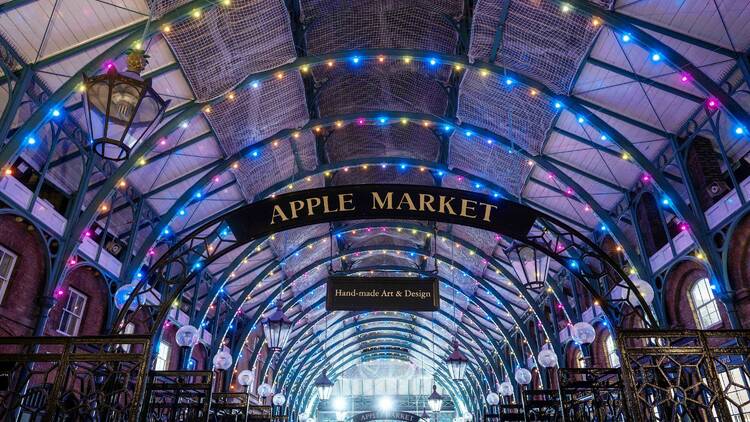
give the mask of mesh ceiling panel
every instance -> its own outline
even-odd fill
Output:
[[[561,13],[559,2],[550,0],[510,1],[506,22],[501,22],[502,2],[491,0],[479,0],[475,8],[472,38],[469,53],[471,59],[486,60],[490,58],[497,28],[503,28],[502,41],[497,52],[495,62],[541,81],[557,92],[567,92],[581,62],[599,27],[592,24],[590,19],[578,12]]]
[[[280,140],[274,145],[268,145],[257,150],[258,157],[250,156],[239,161],[239,166],[234,172],[243,194],[248,201],[254,200],[255,196],[276,184],[292,177],[299,169],[295,161],[295,154],[291,142],[297,145],[310,144],[314,142],[312,135],[301,136],[297,139],[286,139]],[[314,149],[314,144],[300,149],[306,150]]]
[[[475,136],[467,137],[464,133],[456,132],[451,136],[448,163],[451,168],[458,168],[489,180],[501,186],[511,193],[517,195],[521,193],[524,182],[532,168],[527,165],[522,155],[515,153],[509,153],[507,149],[495,142],[490,144],[485,140]]]
[[[290,72],[282,79],[273,79],[265,82],[257,89],[242,90],[236,93],[234,100],[225,100],[215,105],[208,117],[211,124],[218,136],[220,144],[227,154],[231,154],[246,146],[250,145],[269,137],[282,129],[300,127],[306,123],[308,119],[303,82],[298,72]]]
[[[213,7],[204,9],[201,19],[186,19],[174,24],[166,36],[198,100],[206,100],[226,92],[248,75],[273,68],[292,61],[296,58],[288,11],[281,0],[233,0],[231,7]],[[161,10],[161,5],[153,2],[152,7]]]
[[[282,257],[286,256],[298,248],[308,239],[314,237],[323,235],[329,232],[329,224],[318,224],[315,225],[292,229],[277,233],[268,241],[269,245],[277,257]],[[324,244],[328,246],[328,241]],[[299,255],[304,255],[301,251]]]
[[[458,238],[473,244],[477,248],[487,254],[491,255],[496,247],[499,239],[496,234],[489,231],[464,226],[454,225],[451,231],[452,235]]]
[[[329,161],[333,163],[345,160],[372,157],[400,157],[427,160],[435,160],[438,156],[440,146],[439,141],[430,129],[414,124],[377,126],[352,124],[333,132],[325,144],[325,150]]]
[[[369,0],[305,0],[300,2],[301,7],[304,19],[309,21],[327,18],[331,12],[343,9],[352,9],[371,8],[378,7],[391,9],[403,4],[403,2],[396,0],[377,2],[373,2]],[[452,17],[456,19],[462,14],[463,4],[463,0],[415,0],[408,2],[408,5],[419,10],[426,10],[434,13],[438,13]]]
[[[339,185],[364,184],[397,184],[426,185],[430,186],[436,184],[431,174],[428,170],[423,172],[418,170],[409,168],[402,170],[389,166],[384,169],[378,166],[371,166],[366,170],[359,168],[354,168],[347,171],[339,171],[333,176],[332,185]]]
[[[541,94],[532,96],[527,88],[517,83],[509,87],[499,78],[488,76],[481,76],[479,72],[468,71],[462,81],[459,96],[458,118],[465,122],[490,130],[508,139],[533,154],[540,152],[548,130],[555,115],[554,109],[549,98]]]
[[[319,66],[314,69],[316,80],[323,81],[323,86],[318,95],[318,108],[321,116],[327,116],[339,113],[350,113],[381,110],[419,112],[442,115],[447,107],[447,92],[436,79],[446,79],[449,74],[447,67],[432,68],[421,65],[406,65],[401,63],[383,64],[373,61],[369,61],[354,69],[342,66],[331,69]]]
[[[301,2],[303,12],[309,21],[305,34],[308,48],[308,54],[313,55],[335,51],[369,48],[417,48],[441,52],[450,52],[454,51],[458,36],[448,17],[441,13],[439,9],[455,8],[459,2],[442,2],[436,7],[427,2],[423,2],[424,8],[419,3],[396,0],[377,2],[363,0],[350,2],[336,1]],[[452,13],[460,16],[460,6]]]

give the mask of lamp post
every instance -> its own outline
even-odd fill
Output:
[[[194,369],[196,368],[189,368],[189,355],[190,349],[196,345],[199,339],[197,328],[191,325],[184,325],[178,329],[175,335],[175,341],[180,348],[180,369]]]
[[[436,389],[436,385],[433,385],[432,393],[428,398],[427,402],[430,409],[435,416],[435,421],[437,422],[439,414],[441,410],[443,402],[443,397],[438,393]]]
[[[447,367],[452,379],[458,381],[463,380],[468,362],[468,360],[463,353],[459,349],[458,342],[455,338],[453,341],[453,350],[446,360]]]
[[[223,350],[218,351],[214,357],[212,362],[214,367],[218,372],[217,379],[217,389],[223,387],[224,383],[224,376],[227,370],[231,365],[233,360],[230,353],[222,349]]]
[[[91,77],[83,76],[83,101],[90,144],[96,154],[107,160],[118,161],[126,160],[141,141],[149,136],[159,124],[169,103],[161,98],[152,87],[150,78],[144,79],[139,75],[146,68],[148,57],[141,49],[131,49],[127,59],[127,71],[120,74],[112,63],[106,66],[105,73]]]
[[[314,384],[317,390],[319,399],[321,401],[326,401],[330,398],[334,384],[327,376],[325,369],[321,374],[316,380]]]
[[[505,252],[510,261],[516,275],[526,289],[535,292],[540,292],[544,287],[550,263],[550,258],[539,250],[530,246],[517,242],[513,242]]]
[[[280,304],[277,304],[272,312],[260,322],[262,323],[266,340],[270,349],[275,352],[282,350],[286,344],[290,331],[291,333],[292,324],[291,322],[283,311]]]

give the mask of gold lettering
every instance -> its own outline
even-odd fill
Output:
[[[453,215],[457,215],[456,214],[452,207],[450,203],[455,199],[451,197],[451,198],[446,201],[446,197],[440,194],[439,199],[439,213],[445,214],[445,210],[447,209],[449,214]]]
[[[402,196],[401,200],[397,206],[397,209],[401,210],[404,203],[406,203],[410,211],[417,211],[413,201],[408,193],[404,193]]]
[[[323,196],[322,200],[323,200],[324,213],[328,214],[326,213],[336,212],[339,210],[337,209],[330,210],[329,205],[328,196],[326,195],[327,196]]]
[[[491,209],[497,209],[497,206],[495,205],[488,204],[484,203],[480,203],[480,206],[484,206],[485,207],[483,220],[489,222],[490,220]]]
[[[389,192],[385,195],[385,199],[381,198],[378,192],[372,192],[373,202],[372,209],[380,208],[381,209],[393,209],[392,196],[393,198],[393,192]],[[387,208],[386,206],[387,203]]]
[[[307,198],[306,203],[307,201],[308,215],[309,216],[313,216],[314,214],[314,210],[315,208],[320,206],[321,204],[321,199],[317,197],[313,197],[311,198]]]
[[[347,208],[347,205],[352,205],[353,199],[353,194],[351,193],[345,193],[343,194],[339,194],[339,205],[340,211],[354,211],[355,209],[353,205],[351,208]]]
[[[424,212],[426,207],[430,212],[435,212],[435,210],[432,205],[434,201],[434,197],[432,195],[428,194],[419,194],[419,210]]]
[[[304,208],[304,202],[300,200],[290,201],[291,215],[291,219],[295,219],[298,217],[297,213]]]
[[[476,210],[475,207],[477,203],[477,202],[473,200],[463,199],[461,201],[461,211],[460,215],[463,217],[472,218],[476,218],[477,216],[476,214],[470,215],[466,212],[469,211],[473,212]],[[474,204],[470,206],[469,207],[469,203]]]
[[[271,225],[275,224],[275,219],[276,217],[280,217],[282,222],[288,220],[288,219],[279,205],[274,205],[273,213],[272,214]]]

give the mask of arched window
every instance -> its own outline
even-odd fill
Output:
[[[580,349],[576,349],[574,353],[574,362],[577,368],[586,368],[586,360],[585,360],[582,352]]]
[[[620,361],[616,346],[612,336],[608,334],[605,339],[604,344],[605,352],[610,368],[616,368],[620,367]]]
[[[708,278],[702,278],[694,283],[689,292],[694,314],[698,327],[702,329],[707,329],[721,323],[721,317],[718,306],[717,301],[710,284]]]

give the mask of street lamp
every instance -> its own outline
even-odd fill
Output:
[[[443,402],[443,397],[437,392],[435,384],[433,388],[432,394],[428,398],[427,402],[432,412],[437,413],[441,410]]]
[[[278,303],[269,316],[263,319],[262,323],[266,340],[270,349],[273,351],[278,351],[282,350],[286,343],[292,327],[292,324],[281,308],[281,307]]]
[[[127,72],[119,73],[113,63],[108,64],[105,73],[91,77],[83,76],[83,101],[90,144],[95,152],[105,159],[116,161],[128,160],[133,149],[142,141],[149,136],[159,124],[169,103],[161,98],[152,87],[150,78],[144,79],[139,75],[146,68],[148,56],[143,50],[134,49],[129,52],[127,60]]]
[[[180,348],[181,367],[184,369],[188,369],[188,358],[190,349],[198,343],[199,337],[197,328],[191,325],[184,325],[178,329],[175,335],[175,341]]]
[[[542,290],[545,284],[550,262],[550,258],[539,250],[530,246],[521,243],[513,242],[505,252],[509,259],[516,275],[527,290],[538,292]]]
[[[463,380],[468,362],[468,360],[464,354],[460,351],[458,346],[458,342],[455,338],[453,341],[453,350],[446,360],[447,367],[450,375],[453,380]]]
[[[249,394],[253,382],[254,374],[252,370],[246,369],[239,372],[237,376],[237,380],[239,384],[245,387],[245,393]]]
[[[314,384],[317,390],[319,399],[321,401],[326,401],[330,398],[334,384],[327,376],[325,369],[321,374],[316,380]]]

